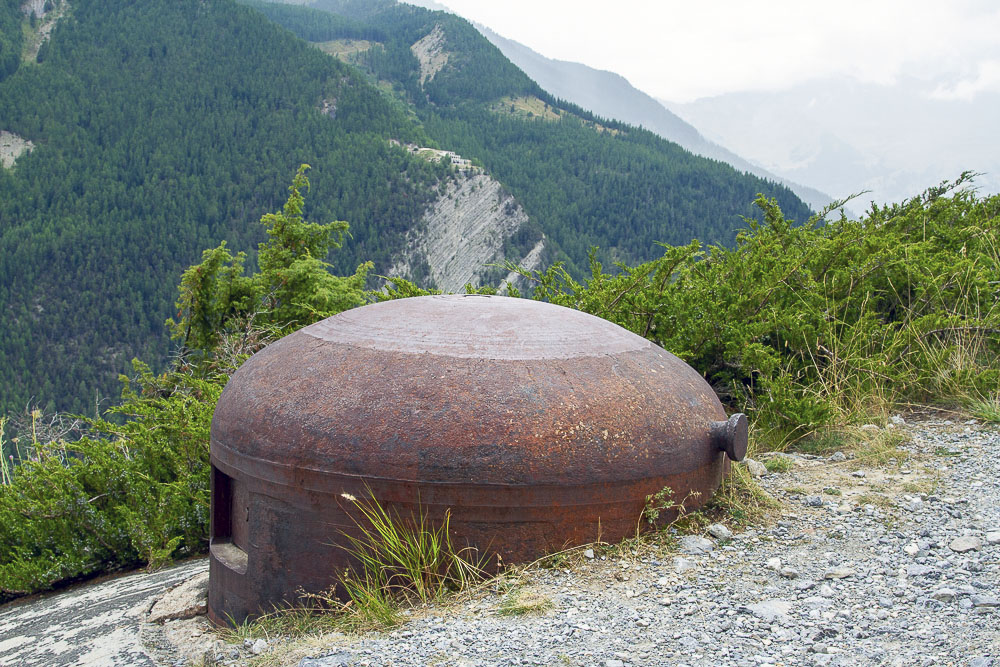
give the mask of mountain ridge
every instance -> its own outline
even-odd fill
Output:
[[[697,157],[641,128],[605,121],[548,95],[461,18],[384,1],[324,0],[318,4],[346,12],[321,24],[314,8],[283,5],[282,15],[315,41],[346,35],[380,42],[356,54],[357,67],[337,61],[254,9],[228,0],[154,0],[138,5],[121,0],[75,0],[68,20],[60,21],[34,61],[21,64],[0,82],[0,128],[33,143],[36,147],[0,174],[0,309],[8,324],[0,346],[0,413],[34,406],[92,414],[101,397],[115,394],[117,373],[130,373],[131,357],[162,365],[172,347],[162,323],[173,314],[180,271],[199,261],[201,251],[225,241],[233,251],[246,251],[252,268],[263,232],[256,220],[279,207],[289,179],[300,163],[312,164],[306,219],[348,220],[351,233],[340,250],[326,258],[335,273],[348,276],[365,260],[375,261],[374,274],[387,272],[410,244],[427,211],[446,193],[456,166],[410,154],[405,143],[453,152],[486,170],[529,218],[501,240],[503,259],[561,260],[575,276],[586,275],[589,250],[596,245],[599,261],[638,263],[658,254],[658,243],[732,243],[758,191],[777,198],[792,218],[808,217],[808,209],[787,189]],[[440,25],[448,58],[433,77],[422,80],[413,46]],[[561,112],[539,119],[497,102],[526,95]],[[479,278],[499,281],[507,274],[498,267],[485,267]],[[432,275],[417,256],[416,274]]]
[[[487,26],[473,22],[477,29],[544,89],[557,97],[587,109],[603,117],[619,120],[648,129],[698,155],[726,163],[737,169],[787,186],[815,210],[820,210],[832,202],[833,198],[817,189],[782,177],[736,154],[719,144],[706,139],[698,129],[675,113],[665,104],[631,85],[626,78],[616,73],[597,69],[578,63],[547,58],[517,41],[501,36]]]

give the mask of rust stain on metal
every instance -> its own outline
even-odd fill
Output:
[[[449,295],[392,301],[347,311],[288,336],[255,355],[232,378],[218,403],[212,426],[213,501],[209,615],[216,623],[235,622],[294,598],[296,591],[326,589],[349,561],[338,543],[355,527],[340,497],[344,492],[362,498],[368,493],[403,518],[423,512],[438,522],[450,508],[453,539],[515,564],[573,544],[620,539],[634,532],[647,496],[669,485],[677,498],[692,497],[688,507],[705,503],[720,483],[726,458],[741,459],[746,453],[746,419],[740,415],[729,418],[706,381],[675,356],[611,323],[577,311],[534,301],[501,297]]]

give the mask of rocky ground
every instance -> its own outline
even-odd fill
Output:
[[[206,631],[204,617],[143,624],[143,643],[156,664],[296,665],[302,667],[437,665],[813,665],[1000,665],[1000,427],[927,418],[893,426],[909,440],[874,466],[847,452],[826,456],[791,455],[783,472],[764,472],[759,481],[784,505],[772,524],[734,533],[716,524],[700,535],[678,537],[675,547],[648,542],[616,548],[581,549],[553,567],[534,569],[495,584],[465,599],[409,611],[407,622],[394,630],[360,637],[335,634],[301,640],[257,636],[239,644],[228,644]],[[60,664],[131,664],[126,662],[69,662]]]

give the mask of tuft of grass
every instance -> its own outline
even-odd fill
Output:
[[[4,433],[7,422],[7,417],[0,416],[0,485],[11,485],[11,474],[13,471],[14,461],[12,453],[9,459],[5,452],[4,439]]]
[[[719,489],[708,504],[707,509],[724,513],[733,524],[741,526],[764,521],[781,505],[764,490],[743,465],[731,465],[729,474],[723,480]],[[756,442],[752,440],[748,457],[752,458],[756,453]]]
[[[486,579],[482,559],[473,559],[471,549],[456,549],[449,534],[450,511],[439,525],[432,525],[423,511],[405,519],[389,512],[373,497],[360,500],[344,493],[345,498],[358,511],[353,517],[358,534],[345,535],[349,545],[344,547],[358,564],[340,573],[336,586],[319,593],[300,592],[300,603],[275,609],[271,612],[220,631],[222,640],[239,643],[248,638],[285,636],[300,637],[335,631],[362,632],[393,627],[400,623],[404,606],[417,602],[425,603],[441,599],[447,594],[468,590]]]
[[[854,452],[854,457],[851,462],[854,467],[875,467],[900,466],[910,458],[910,454],[899,447],[907,441],[906,434],[897,429],[881,429],[872,431],[858,430],[850,448]]]
[[[765,467],[769,472],[776,473],[787,473],[793,468],[794,464],[791,458],[787,456],[776,455],[769,458],[764,462]]]
[[[269,641],[277,637],[294,636],[302,636],[312,634],[319,634],[339,630],[342,624],[337,616],[330,614],[326,606],[297,606],[289,604],[275,609],[268,613],[229,627],[218,629],[219,636],[224,642],[241,644],[247,639],[263,638]]]
[[[796,442],[789,447],[792,451],[819,456],[826,456],[838,451],[842,451],[849,448],[850,440],[848,433],[842,428],[822,428]]]
[[[967,403],[967,408],[971,415],[978,419],[988,423],[1000,423],[1000,394],[990,397],[979,397],[971,399]]]
[[[894,501],[889,497],[876,493],[866,493],[856,497],[856,500],[859,505],[865,505],[869,504],[884,509],[890,509],[894,507]]]
[[[499,614],[503,616],[519,616],[542,613],[554,607],[552,600],[548,597],[526,589],[514,589],[506,595],[498,610]]]
[[[901,488],[904,492],[915,494],[931,494],[937,491],[940,485],[940,478],[929,478],[922,480],[904,483]]]
[[[909,458],[909,453],[899,448],[908,438],[904,432],[898,429],[869,428],[850,426],[824,427],[793,444],[790,449],[802,453],[820,456],[827,456],[839,451],[853,454],[851,461],[852,466],[863,467],[899,465]]]
[[[359,499],[344,493],[344,498],[357,509],[358,515],[354,520],[358,530],[357,535],[343,534],[350,545],[344,547],[359,565],[345,571],[338,579],[349,600],[341,605],[337,601],[333,591],[316,598],[346,613],[345,624],[352,629],[388,627],[398,624],[398,611],[400,604],[414,601],[427,602],[439,599],[447,593],[467,590],[487,578],[484,568],[486,559],[469,548],[456,548],[450,537],[450,511],[446,511],[443,521],[437,526],[431,525],[424,510],[407,518],[392,515],[370,493],[368,499]]]

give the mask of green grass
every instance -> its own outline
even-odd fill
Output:
[[[967,407],[970,414],[976,418],[985,422],[997,424],[1000,423],[1000,395],[983,398],[981,397],[970,400]]]
[[[764,463],[765,467],[769,472],[776,473],[787,473],[793,468],[794,464],[790,457],[778,455],[768,458]]]
[[[792,451],[819,456],[828,456],[836,452],[851,453],[850,463],[854,467],[899,465],[909,458],[909,453],[899,448],[907,439],[906,433],[898,429],[865,428],[853,426],[830,426],[818,430],[809,436],[798,441],[788,448]]]

